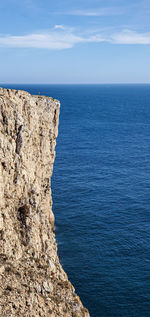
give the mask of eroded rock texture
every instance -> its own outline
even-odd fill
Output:
[[[54,316],[78,317],[83,316],[88,317],[89,315],[87,311],[83,306],[78,296],[74,293],[74,289],[68,279],[59,262],[57,254],[57,247],[54,234],[54,217],[52,211],[51,184],[50,180],[52,173],[55,154],[55,147],[58,130],[59,107],[60,107],[59,101],[43,96],[32,96],[28,93],[23,91],[1,89],[0,90],[0,316],[24,316],[28,317],[37,316]]]

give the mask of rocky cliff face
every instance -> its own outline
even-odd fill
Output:
[[[43,96],[32,96],[28,93],[23,91],[1,89],[0,90],[0,316],[24,316],[28,317],[37,316],[49,316],[53,317],[58,316],[74,317],[89,316],[88,312],[83,306],[79,298],[75,293],[72,285],[69,281],[59,262],[57,254],[57,247],[54,234],[54,217],[52,211],[51,184],[51,178],[55,154],[55,147],[58,130],[59,107],[60,107],[59,101]]]

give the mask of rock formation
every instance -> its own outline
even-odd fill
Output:
[[[54,232],[54,217],[52,211],[51,184],[51,178],[55,154],[55,147],[58,130],[59,109],[60,105],[58,101],[46,96],[32,96],[28,93],[23,91],[10,90],[0,88],[0,317],[11,316],[24,316],[28,317],[45,316],[53,317],[57,316],[70,317],[88,317],[89,313],[83,306],[79,298],[74,292],[74,288],[68,280],[67,276],[59,262]]]

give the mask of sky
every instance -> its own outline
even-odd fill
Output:
[[[150,83],[150,0],[77,0],[0,0],[0,83],[25,83],[60,84],[101,83]]]

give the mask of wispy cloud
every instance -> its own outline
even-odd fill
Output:
[[[64,30],[65,28],[65,26],[63,25],[56,25],[55,24],[54,29],[59,29]]]
[[[54,50],[59,50],[68,49],[73,47],[77,44],[82,43],[100,43],[105,42],[113,44],[126,44],[135,45],[133,44],[145,45],[150,44],[150,32],[144,33],[139,33],[135,31],[129,30],[124,30],[116,32],[109,32],[109,35],[105,32],[83,32],[79,34],[73,29],[68,27],[68,28],[62,25],[55,25],[53,29],[48,32],[43,32],[33,33],[21,36],[17,35],[16,36],[10,35],[0,36],[0,47],[11,48],[36,48]]]
[[[145,45],[150,44],[150,32],[142,33],[138,33],[134,31],[130,30],[123,30],[122,32],[114,34],[111,36],[110,41],[111,42],[115,44],[130,44],[135,45],[133,44],[138,44],[142,45],[143,44]]]
[[[123,7],[102,7],[104,8],[99,8],[92,10],[94,9],[82,10],[74,10],[65,12],[66,15],[85,16],[89,17],[96,16],[107,16],[120,15],[124,14],[124,13],[126,9]],[[64,15],[64,12],[63,13]]]

